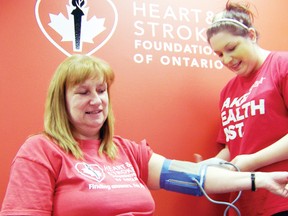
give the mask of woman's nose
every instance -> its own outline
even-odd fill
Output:
[[[232,59],[233,58],[229,55],[225,54],[224,53],[221,60],[224,65],[230,64],[229,63]]]
[[[97,92],[93,92],[91,95],[90,104],[94,105],[93,104],[101,103],[101,100]]]

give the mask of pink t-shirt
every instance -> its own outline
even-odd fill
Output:
[[[37,135],[28,139],[20,149],[15,158],[12,165],[11,175],[2,207],[1,215],[51,215],[55,216],[104,215],[110,216],[121,215],[153,215],[155,204],[150,192],[146,186],[148,174],[148,162],[152,154],[152,150],[144,140],[138,144],[118,136],[113,139],[114,143],[119,147],[119,154],[116,160],[112,161],[104,156],[99,156],[98,149],[101,141],[95,140],[85,140],[80,141],[80,145],[85,155],[85,161],[76,160],[73,156],[69,155],[52,142],[42,135]]]
[[[288,52],[272,52],[267,58],[259,70],[248,77],[244,77],[236,76],[227,84],[221,93],[220,104],[220,109],[222,121],[222,126],[217,141],[228,145],[230,152],[231,160],[236,156],[242,154],[250,154],[258,151],[272,144],[284,136],[288,133]],[[240,207],[242,215],[270,215],[278,211],[288,210],[288,200],[263,190],[258,190],[255,194],[249,191],[245,191],[237,203]],[[288,171],[288,160],[272,164],[262,168],[258,171]]]

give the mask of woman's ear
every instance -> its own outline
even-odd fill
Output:
[[[256,44],[257,40],[257,34],[255,29],[253,28],[249,28],[248,37],[253,41],[251,42],[255,42]]]

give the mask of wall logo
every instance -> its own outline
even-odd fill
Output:
[[[96,164],[89,164],[82,162],[81,163],[77,163],[75,166],[76,170],[82,175],[95,181],[100,182],[104,179],[105,175],[102,168]]]
[[[118,21],[118,13],[112,0],[68,0],[64,1],[44,0],[37,0],[35,7],[35,14],[37,22],[41,30],[48,40],[58,49],[66,55],[69,56],[73,54],[82,54],[91,55],[105,45],[111,38],[116,29]]]

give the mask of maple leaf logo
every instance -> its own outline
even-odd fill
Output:
[[[68,19],[61,13],[57,15],[49,14],[51,22],[50,21],[49,26],[55,30],[55,31],[61,35],[63,41],[72,41],[73,45],[74,51],[82,51],[82,43],[85,42],[89,43],[93,43],[93,38],[102,33],[106,29],[104,25],[105,18],[98,18],[94,16],[89,20],[86,19],[88,14],[89,8],[85,7],[79,5],[85,1],[80,1],[80,4],[76,4],[76,6],[72,5],[66,5],[67,9]]]
[[[95,1],[85,0],[68,0],[64,1],[46,0],[37,0],[35,7],[35,14],[37,22],[42,32],[49,41],[58,49],[66,55],[69,56],[76,52],[88,55],[92,55],[94,53],[110,40],[116,29],[118,22],[118,13],[113,1],[111,0],[99,0]]]

